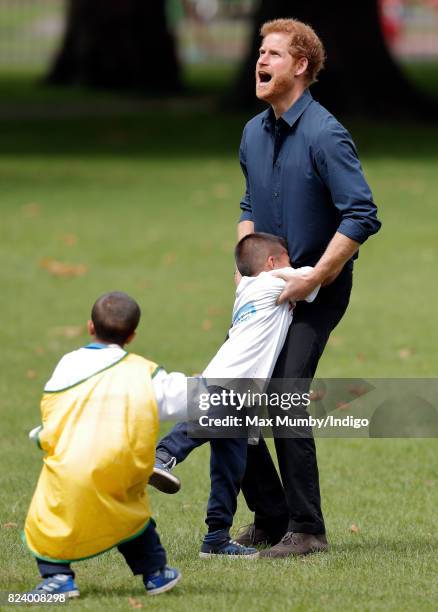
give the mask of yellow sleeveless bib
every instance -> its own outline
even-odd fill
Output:
[[[96,555],[141,533],[147,525],[151,515],[146,488],[154,463],[156,441],[159,427],[157,407],[152,385],[152,375],[157,365],[135,354],[128,354],[112,366],[69,388],[56,392],[44,392],[41,404],[43,428],[39,436],[41,446],[47,453],[25,524],[24,537],[27,545],[35,556],[51,561],[74,561]]]

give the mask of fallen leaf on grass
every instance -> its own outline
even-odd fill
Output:
[[[317,390],[311,390],[310,393],[310,401],[317,402],[315,401],[319,401],[323,399],[325,395],[325,391],[321,389]]]
[[[50,334],[56,336],[61,336],[67,338],[74,338],[79,337],[85,334],[86,329],[84,325],[80,325],[78,326],[69,326],[57,327],[50,330]]]
[[[176,255],[174,252],[170,252],[165,254],[164,253],[163,261],[165,265],[170,265],[176,262]]]
[[[351,408],[350,404],[348,402],[344,402],[340,401],[338,402],[336,402],[336,408],[339,410],[347,410]]]
[[[223,183],[218,183],[213,186],[213,194],[216,198],[221,199],[223,199],[229,196],[229,187],[227,184]]]
[[[36,203],[30,203],[23,206],[22,209],[23,216],[27,218],[34,218],[40,215],[41,209],[40,205]]]
[[[58,277],[79,277],[85,275],[88,271],[88,267],[84,264],[72,264],[61,262],[52,258],[48,257],[48,258],[41,259],[39,263],[40,267],[48,271],[52,275]]]
[[[413,352],[413,350],[409,348],[403,348],[399,350],[398,355],[400,359],[407,359],[412,356]]]
[[[151,283],[149,281],[145,280],[142,280],[137,282],[137,287],[140,289],[145,290],[150,288],[151,287]]]
[[[211,306],[207,308],[207,314],[212,317],[217,316],[224,314],[225,310],[223,307],[213,306]]]
[[[334,347],[337,347],[342,345],[343,343],[343,338],[339,336],[335,335],[332,335],[329,337],[328,344]]]
[[[359,397],[368,393],[368,388],[364,385],[351,385],[347,387],[349,392],[353,397]]]
[[[31,380],[36,378],[37,374],[35,370],[31,369],[28,369],[26,373],[26,377]]]
[[[139,609],[143,607],[143,604],[138,600],[132,597],[128,597],[128,602],[131,608],[135,609]]]
[[[360,528],[355,524],[354,523],[350,526],[349,531],[352,533],[356,534],[360,532]]]
[[[212,327],[212,321],[209,319],[205,319],[202,323],[201,328],[202,326],[202,330],[207,331],[209,331]]]
[[[358,354],[357,352],[356,359],[360,362],[364,362],[365,360],[365,354],[361,352],[359,352]]]
[[[42,346],[36,346],[34,350],[35,354],[40,355],[44,355],[46,353],[46,349]]]
[[[4,524],[3,523],[2,527],[8,529],[14,528],[18,527],[17,523],[13,522],[8,522]]]
[[[74,234],[64,234],[60,236],[60,240],[67,246],[71,247],[75,245],[77,242],[77,236]]]

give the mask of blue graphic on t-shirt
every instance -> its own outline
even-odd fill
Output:
[[[237,325],[250,319],[255,316],[256,312],[255,306],[253,302],[249,302],[241,307],[236,313],[233,318],[232,325]]]

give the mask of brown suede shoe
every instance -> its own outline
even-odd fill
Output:
[[[263,529],[256,528],[255,524],[253,523],[240,528],[237,535],[234,539],[237,543],[247,547],[256,546],[270,546],[274,544],[273,540],[270,537]]]
[[[282,558],[294,555],[304,555],[316,552],[328,551],[328,545],[326,536],[323,534],[318,535],[303,533],[287,532],[278,544],[270,548],[264,550],[260,552],[260,557],[269,558]]]

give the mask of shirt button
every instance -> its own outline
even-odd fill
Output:
[[[274,192],[274,197],[277,198],[279,197],[279,193],[278,192]]]

